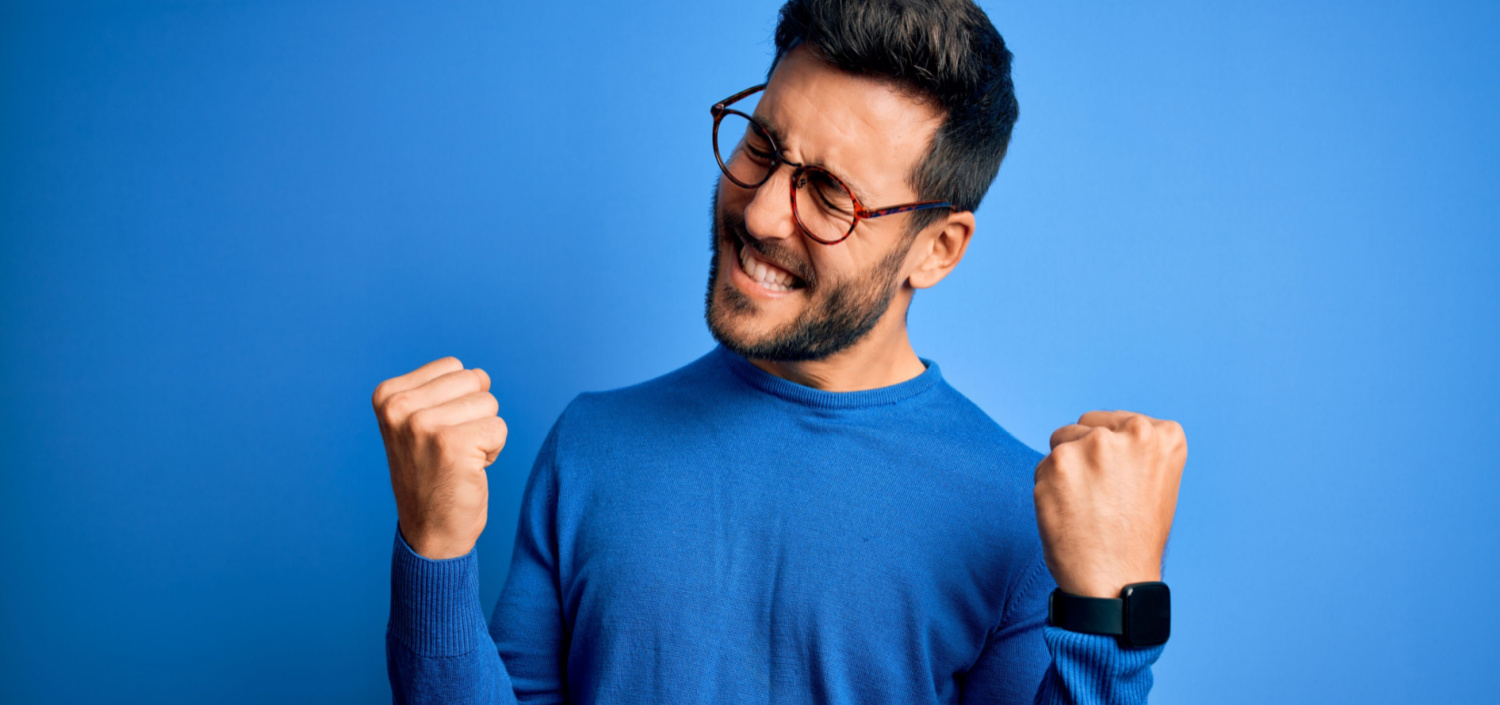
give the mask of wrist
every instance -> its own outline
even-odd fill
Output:
[[[476,555],[472,554],[452,560],[431,560],[414,552],[398,531],[391,569],[391,600],[388,634],[414,653],[432,657],[450,657],[468,653],[483,645],[487,636],[484,610],[480,603]]]
[[[408,529],[406,522],[398,520],[398,531],[403,539],[413,552],[424,558],[431,560],[447,560],[464,556],[472,551],[477,541],[476,539],[467,539],[432,531],[425,531]]]
[[[1075,579],[1057,579],[1058,588],[1066,593],[1080,597],[1101,598],[1118,598],[1126,585],[1150,582],[1161,582],[1160,572],[1150,574],[1141,574],[1131,579],[1107,578]]]
[[[1123,647],[1155,646],[1165,643],[1170,633],[1170,590],[1163,582],[1153,581],[1126,585],[1116,597],[1091,597],[1068,594],[1060,588],[1051,594],[1048,601],[1048,624],[1071,631],[1116,636]]]
[[[1074,564],[1049,565],[1058,588],[1071,595],[1094,598],[1118,598],[1125,587],[1132,584],[1161,581],[1160,560],[1147,563],[1126,564],[1122,563],[1085,565]]]

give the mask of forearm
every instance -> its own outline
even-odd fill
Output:
[[[1122,648],[1114,637],[1069,631],[1048,625],[1043,628],[1043,635],[1051,660],[1036,695],[1035,705],[1144,705],[1153,683],[1151,667],[1165,647]]]
[[[427,559],[413,552],[397,531],[392,564],[391,608],[386,639],[388,673],[395,704],[449,703],[481,703],[489,705],[515,705],[517,701],[509,677],[488,630],[479,597],[476,555],[472,552],[462,557],[436,561]]]

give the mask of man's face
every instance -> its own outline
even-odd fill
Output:
[[[820,359],[853,345],[879,322],[906,278],[907,256],[914,238],[907,227],[911,213],[861,221],[850,237],[835,245],[822,245],[802,235],[791,209],[789,180],[793,167],[782,165],[757,189],[742,188],[721,175],[714,191],[713,244],[706,313],[711,332],[720,343],[749,358],[786,361]],[[866,207],[875,208],[919,200],[907,180],[941,122],[940,112],[885,82],[844,73],[800,46],[787,54],[778,65],[754,112],[756,120],[772,131],[786,160],[824,167],[844,180]]]

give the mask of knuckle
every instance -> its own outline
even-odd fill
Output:
[[[1093,409],[1079,416],[1079,424],[1094,427],[1108,427],[1120,412],[1106,409]]]
[[[1035,495],[1039,497],[1049,492],[1055,485],[1058,481],[1058,468],[1053,464],[1044,462],[1038,466],[1034,479],[1033,487]]]
[[[388,417],[400,417],[405,416],[412,412],[413,400],[412,395],[408,392],[398,392],[387,397],[383,406],[383,410]]]
[[[431,437],[431,443],[441,457],[448,458],[455,454],[456,444],[452,432],[446,429],[442,429],[433,433]]]
[[[1112,439],[1113,434],[1111,430],[1105,427],[1097,426],[1089,429],[1079,440],[1082,447],[1090,450],[1095,449]]]
[[[407,427],[413,435],[423,437],[435,435],[437,431],[430,412],[426,410],[417,410],[407,417]]]
[[[1070,430],[1073,426],[1064,426],[1057,429],[1052,433],[1049,439],[1049,443],[1054,448],[1061,444],[1066,436],[1071,434]]]
[[[433,436],[435,445],[444,457],[455,457],[463,454],[466,449],[467,436],[463,431],[454,427],[448,427],[436,431]]]
[[[1113,448],[1119,440],[1119,436],[1109,429],[1102,427],[1095,427],[1086,435],[1079,439],[1076,450],[1069,455],[1070,464],[1084,464],[1092,462],[1096,462],[1114,452]]]
[[[381,408],[383,402],[388,395],[390,387],[390,380],[385,380],[376,386],[372,394],[372,404],[377,410]]]
[[[1034,473],[1034,480],[1039,482],[1050,472],[1055,461],[1053,459],[1057,451],[1054,452],[1040,460],[1036,466]]]

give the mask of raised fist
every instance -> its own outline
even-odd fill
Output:
[[[1079,596],[1116,598],[1126,584],[1161,580],[1161,560],[1171,527],[1187,451],[1185,436],[1179,423],[1124,411],[1091,411],[1081,416],[1078,422],[1058,429],[1050,436],[1051,453],[1038,464],[1035,476],[1035,506],[1046,562],[1059,588]]]
[[[465,370],[458,359],[449,356],[429,363],[412,372],[379,383],[371,399],[384,441],[402,536],[415,552],[432,560],[463,556],[473,548],[486,523],[488,498],[486,467],[495,461],[506,441],[507,427],[498,416],[498,401],[489,393],[490,379],[482,369]]]

